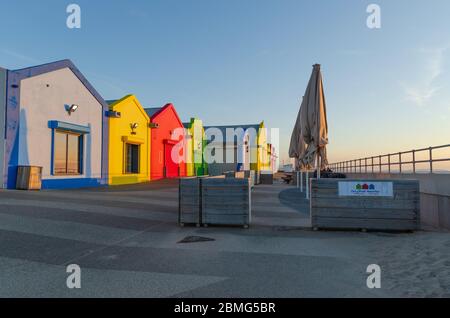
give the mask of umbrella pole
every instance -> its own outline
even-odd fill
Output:
[[[303,192],[303,171],[300,171],[300,190],[302,194]]]
[[[308,172],[309,168],[306,172],[306,199],[309,200],[309,170]]]

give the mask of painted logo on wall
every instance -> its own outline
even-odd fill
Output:
[[[370,196],[389,197],[393,197],[393,182],[364,182],[346,181],[344,182],[339,182],[338,186],[339,190],[339,196]]]

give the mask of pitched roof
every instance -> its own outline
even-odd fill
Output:
[[[150,121],[150,119],[147,113],[143,108],[141,104],[135,95],[131,94],[125,96],[120,99],[114,100],[110,100],[106,101],[109,105],[109,109],[111,110],[115,110],[118,108],[117,107],[121,106],[123,102],[128,101],[132,101],[134,105],[136,105],[138,108],[140,112],[146,119],[146,120]]]
[[[227,135],[227,130],[228,128],[235,129],[241,128],[245,131],[246,131],[252,128],[256,130],[254,131],[258,134],[260,126],[260,124],[249,124],[247,125],[236,125],[216,126],[206,126],[204,127],[205,131],[208,129],[212,128],[219,129],[221,132],[223,137],[225,138]],[[237,140],[237,136],[233,136],[235,137],[235,141]]]
[[[152,122],[159,115],[167,110],[171,109],[174,114],[177,121],[180,126],[183,126],[183,123],[182,123],[178,114],[173,104],[171,103],[169,103],[167,104],[161,108],[149,108],[145,109]]]
[[[66,68],[69,68],[80,81],[86,88],[102,106],[102,107],[107,109],[108,105],[102,97],[78,69],[71,60],[67,59],[40,65],[11,71],[14,76],[13,80],[19,81],[22,79],[36,76]]]
[[[251,128],[254,128],[258,133],[259,127],[260,129],[260,124],[249,124],[247,125],[232,125],[214,126],[205,126],[204,128],[205,130],[209,128],[214,128],[218,129],[222,131],[222,133],[225,133],[227,128],[238,129],[236,128],[241,128],[245,131]]]
[[[162,109],[162,107],[158,107],[156,108],[144,108],[145,111],[150,118],[154,116],[154,114],[155,114]]]
[[[111,105],[117,102],[119,100],[117,99],[115,100],[105,100],[108,105]]]

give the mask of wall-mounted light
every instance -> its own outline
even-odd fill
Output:
[[[79,107],[78,105],[74,104],[70,105],[71,106],[67,105],[66,106],[66,111],[68,112],[69,116],[76,111]]]
[[[135,130],[139,127],[138,123],[131,123],[130,126],[132,131],[131,134],[134,135],[136,134]]]

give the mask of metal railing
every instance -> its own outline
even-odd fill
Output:
[[[422,164],[427,164],[428,168],[419,172],[434,173],[434,164],[442,162],[450,162],[450,157],[444,158],[433,158],[433,150],[448,148],[450,152],[450,144],[431,147],[401,152],[362,158],[329,164],[329,168],[336,172],[349,173],[417,173],[417,165]],[[428,151],[428,159],[416,160],[418,154],[421,154]],[[405,155],[412,155],[412,160],[406,161],[401,159],[405,157]],[[412,171],[407,171],[403,168],[407,165],[412,165]],[[394,171],[393,167],[397,166],[398,170]],[[387,166],[387,172],[382,170]],[[382,161],[387,159],[387,163]]]

